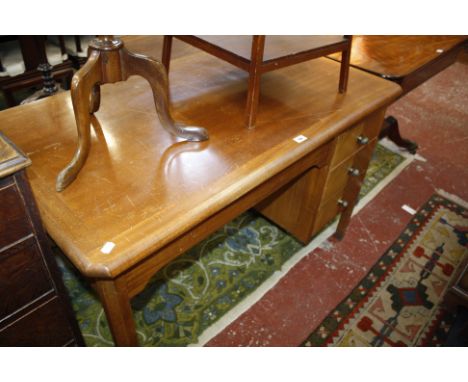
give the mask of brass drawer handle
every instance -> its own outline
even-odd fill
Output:
[[[348,169],[348,173],[351,177],[352,176],[356,177],[360,175],[360,170],[356,168],[351,167]]]
[[[343,208],[347,208],[349,203],[345,200],[341,199],[338,200],[338,205]]]
[[[365,145],[369,143],[369,138],[363,135],[359,135],[357,138],[357,143],[361,145]]]

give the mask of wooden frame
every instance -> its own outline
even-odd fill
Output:
[[[252,41],[250,59],[245,58],[221,46],[210,42],[200,37],[187,35],[171,36],[168,35],[164,37],[162,56],[162,62],[169,73],[172,42],[174,37],[186,43],[198,48],[235,66],[249,73],[248,89],[245,116],[245,124],[247,128],[251,128],[255,127],[256,120],[258,109],[261,76],[265,73],[334,53],[341,52],[342,55],[338,90],[341,94],[346,91],[349,71],[349,64],[351,52],[352,36],[343,36],[342,40],[337,42],[311,49],[308,49],[270,59],[264,60],[265,46],[266,35],[258,35],[252,36]]]

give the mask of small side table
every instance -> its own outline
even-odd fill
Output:
[[[350,65],[357,68],[399,84],[403,90],[401,97],[455,62],[460,52],[466,44],[467,40],[466,36],[353,36]],[[399,146],[403,147],[411,153],[415,154],[418,147],[416,143],[402,137],[400,133],[397,119],[389,115],[384,121],[381,132],[380,138],[387,137]],[[341,60],[340,55],[333,54],[329,57],[337,61]]]
[[[162,62],[168,72],[169,70],[172,42],[173,37],[185,42],[227,62],[249,73],[247,100],[245,115],[245,125],[249,128],[255,127],[259,98],[261,77],[264,73],[334,53],[341,52],[341,63],[338,89],[340,93],[345,92],[347,87],[352,36],[309,36],[309,45],[304,45],[304,36],[267,36],[262,35],[250,36],[199,36],[180,35],[176,36],[164,36]]]

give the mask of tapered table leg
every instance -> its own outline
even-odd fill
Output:
[[[126,287],[122,281],[118,280],[102,280],[100,281],[95,281],[93,285],[97,292],[103,305],[113,338],[116,346],[138,346],[137,335],[128,293]]]
[[[247,101],[245,116],[245,124],[247,128],[251,128],[255,127],[259,99],[261,75],[261,67],[263,59],[265,40],[265,36],[253,36],[251,55],[251,60],[249,74]]]
[[[173,37],[168,35],[165,35],[163,39],[162,61],[163,64],[166,69],[167,73],[169,73],[170,61],[171,56],[172,44]]]
[[[347,38],[348,42],[348,48],[342,51],[342,54],[340,70],[339,90],[340,94],[346,92],[347,88],[349,73],[350,60],[351,56],[351,52],[352,36],[344,36]]]

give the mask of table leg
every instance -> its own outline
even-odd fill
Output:
[[[387,116],[384,121],[379,138],[380,139],[387,137],[397,145],[406,149],[412,154],[416,154],[418,147],[417,143],[404,138],[401,136],[397,119],[391,116]]]
[[[348,41],[348,47],[344,50],[342,52],[340,71],[339,87],[339,91],[340,93],[344,93],[346,91],[348,82],[351,52],[352,36],[345,36],[345,37]]]
[[[255,127],[255,124],[259,99],[261,74],[261,66],[263,61],[263,57],[265,40],[265,36],[253,36],[251,55],[251,60],[249,72],[249,78],[245,121],[246,127],[251,128]]]
[[[162,57],[161,61],[166,69],[167,73],[169,73],[171,53],[173,36],[165,35],[163,38],[163,42]]]
[[[119,280],[100,280],[94,282],[93,285],[97,292],[103,305],[110,328],[116,346],[138,346],[138,342],[137,337],[134,319],[130,303],[130,297],[127,290],[126,284]]]

